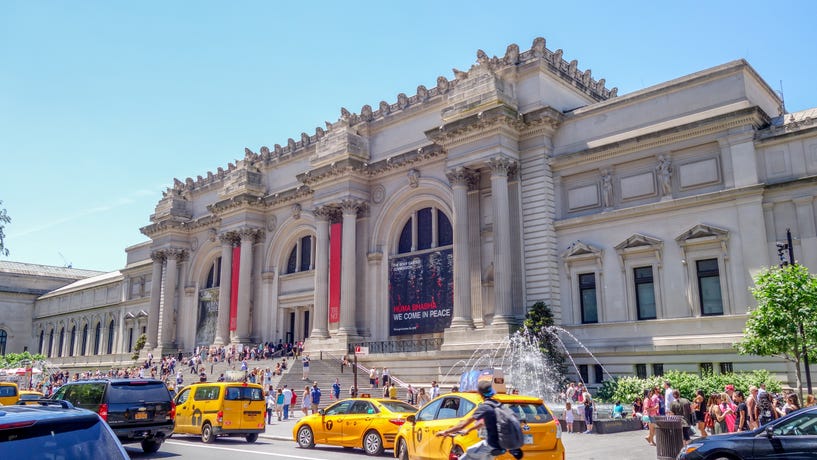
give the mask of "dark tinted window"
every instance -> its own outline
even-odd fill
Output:
[[[196,388],[194,398],[196,401],[213,400],[218,399],[220,388],[217,386],[205,386]]]
[[[451,224],[447,216],[441,211],[437,209],[438,217],[438,246],[445,246],[453,244],[453,233]]]
[[[17,395],[17,387],[15,386],[0,386],[0,397],[12,397]]]
[[[56,398],[67,400],[75,405],[98,405],[102,403],[103,397],[105,390],[106,382],[100,382],[94,383],[68,385],[65,393],[63,394],[57,393]]]
[[[261,389],[249,387],[227,387],[226,389],[225,400],[242,400],[259,401],[264,399]]]
[[[432,244],[432,208],[425,208],[417,211],[418,227],[418,234],[417,249],[420,250],[429,249]]]
[[[377,411],[370,402],[366,401],[355,401],[348,413],[353,414],[372,414],[377,412]]]
[[[83,460],[94,458],[117,459],[125,458],[117,442],[99,419],[85,418],[81,420],[72,420],[55,423],[39,423],[31,427],[8,430],[0,430],[0,450],[5,458]]]
[[[144,384],[134,383],[112,384],[110,388],[110,393],[108,401],[112,403],[122,402],[163,401],[170,401],[170,396],[169,392],[163,383],[151,383]]]

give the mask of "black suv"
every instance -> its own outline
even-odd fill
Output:
[[[96,412],[107,422],[122,443],[130,443],[141,442],[142,449],[147,453],[156,452],[164,440],[172,434],[175,422],[175,405],[168,389],[162,381],[153,379],[99,379],[70,382],[59,388],[52,398],[56,400],[65,400],[76,406]]]
[[[34,405],[21,405],[0,407],[0,458],[9,459],[44,459],[84,460],[96,458],[115,460],[128,460],[128,455],[114,434],[111,428],[104,423],[98,415],[87,410],[75,408],[67,401],[56,401],[40,400]]]

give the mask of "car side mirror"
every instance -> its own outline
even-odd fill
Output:
[[[324,409],[319,409],[318,412],[321,416],[325,415],[325,413]]]
[[[771,439],[772,438],[774,437],[774,429],[772,426],[768,426],[767,428],[766,426],[765,432],[766,436]]]
[[[414,423],[416,419],[415,415],[413,414],[406,416],[406,422],[410,423]]]

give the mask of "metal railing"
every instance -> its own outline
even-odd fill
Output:
[[[443,338],[425,338],[423,339],[404,340],[382,341],[376,341],[362,342],[350,344],[347,350],[350,354],[354,352],[356,346],[368,347],[369,353],[392,353],[415,352],[440,351],[443,342]]]

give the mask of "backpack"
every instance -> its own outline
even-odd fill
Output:
[[[520,421],[516,414],[507,407],[493,400],[491,405],[494,409],[496,417],[497,428],[499,443],[499,447],[506,450],[518,449],[522,447],[524,443],[524,436],[522,430]]]

